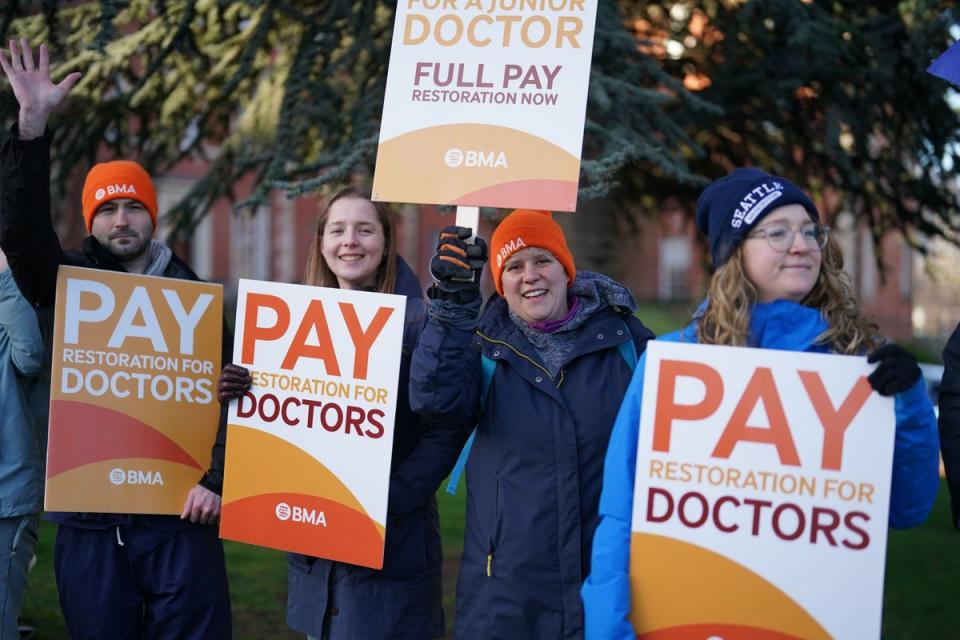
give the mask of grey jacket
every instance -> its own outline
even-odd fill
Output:
[[[43,361],[45,351],[35,311],[19,292],[8,269],[0,273],[0,518],[41,512],[43,499],[49,386],[49,377]]]

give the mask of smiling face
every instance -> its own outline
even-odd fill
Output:
[[[121,262],[130,262],[143,255],[149,244],[154,228],[152,217],[146,207],[140,201],[124,198],[118,198],[104,203],[97,208],[91,222],[90,233],[94,238]]]
[[[324,260],[337,279],[340,289],[359,289],[375,286],[378,269],[384,257],[385,245],[385,235],[374,205],[364,198],[345,197],[337,200],[330,206],[321,238],[321,252]]]
[[[812,222],[805,208],[797,203],[775,209],[765,217],[755,230],[767,229],[778,226],[787,227],[794,231],[793,241],[786,251],[776,251],[765,237],[756,236],[744,239],[742,252],[744,268],[747,276],[757,289],[759,302],[768,302],[781,299],[801,302],[813,288],[819,275],[822,258],[821,250],[808,244],[799,230]]]
[[[569,279],[563,266],[551,252],[537,247],[531,247],[513,254],[504,265],[501,280],[504,296],[511,310],[526,322],[530,323],[559,320],[568,313],[567,293]]]

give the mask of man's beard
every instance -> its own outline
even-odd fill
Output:
[[[126,262],[137,259],[145,253],[149,247],[150,241],[149,237],[143,239],[138,243],[133,243],[129,242],[121,246],[114,245],[114,240],[118,238],[135,239],[139,239],[139,236],[127,235],[119,235],[117,236],[108,238],[109,243],[107,247],[110,253],[120,262]]]

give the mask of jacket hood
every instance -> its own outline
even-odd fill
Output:
[[[597,308],[612,306],[625,308],[631,312],[636,312],[637,304],[631,293],[625,286],[602,274],[585,271],[580,271],[568,291],[580,298],[583,303],[594,301]]]
[[[395,293],[398,295],[403,295],[409,298],[423,298],[423,292],[416,276],[403,258],[397,255],[397,273],[395,287]]]
[[[767,303],[758,303],[753,306],[750,319],[750,333],[747,346],[751,347],[799,351],[830,352],[829,346],[824,344],[816,344],[816,339],[829,328],[827,322],[819,310],[786,300],[778,300]],[[687,342],[697,342],[696,329],[706,307],[706,300],[698,308],[694,315],[694,321],[682,330],[666,335],[663,339]]]

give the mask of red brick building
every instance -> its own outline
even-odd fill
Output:
[[[319,199],[311,197],[290,200],[276,191],[268,205],[255,212],[234,213],[231,203],[220,200],[197,228],[190,242],[178,249],[202,277],[225,283],[228,302],[234,297],[237,279],[242,277],[287,282],[299,282],[314,233]],[[675,201],[667,201],[660,216],[636,216],[635,227],[622,223],[617,239],[620,263],[608,274],[626,284],[641,302],[682,302],[694,306],[704,295],[707,261],[702,243],[697,240],[691,214]],[[913,251],[893,233],[883,240],[883,256],[886,272],[882,279],[877,268],[871,235],[866,228],[853,228],[853,216],[841,212],[831,220],[832,231],[842,245],[847,269],[853,279],[865,311],[878,323],[883,333],[895,340],[909,339],[912,334],[913,280]],[[397,234],[399,250],[426,284],[429,280],[428,266],[441,228],[454,222],[453,214],[442,214],[433,206],[401,205],[397,210]],[[179,200],[204,169],[199,163],[185,162],[156,181],[161,213]],[[489,239],[494,223],[485,218],[481,224],[481,235]],[[241,194],[250,186],[241,184],[236,191]],[[491,289],[488,277],[484,289]]]

